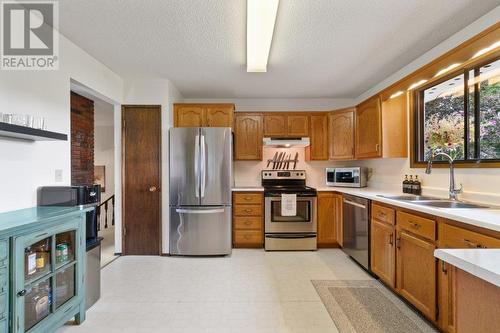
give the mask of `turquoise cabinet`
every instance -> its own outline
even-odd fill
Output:
[[[2,218],[6,218],[6,213],[0,215],[0,333],[12,332],[16,333],[27,332],[31,333],[52,332],[74,317],[78,324],[85,319],[85,292],[84,287],[85,265],[85,210],[62,208],[58,210],[51,207],[47,210],[36,208],[34,215],[38,218],[32,223],[23,223],[20,227],[3,232],[9,236],[2,238]],[[21,216],[29,217],[30,213],[23,209]]]

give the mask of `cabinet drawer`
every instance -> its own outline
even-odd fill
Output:
[[[377,204],[373,203],[372,206],[372,218],[376,219],[376,220],[394,225],[395,223],[395,210],[387,207],[381,206]]]
[[[251,216],[247,217],[234,217],[233,224],[234,229],[244,230],[253,229],[261,230],[262,228],[262,217],[256,217]]]
[[[440,247],[445,248],[500,248],[500,239],[488,236],[475,232],[464,229],[459,227],[453,226],[447,224],[441,223],[440,226],[439,241]]]
[[[234,204],[262,204],[262,194],[254,193],[235,193],[234,196]]]
[[[262,205],[234,205],[234,215],[237,216],[262,216]]]
[[[262,231],[252,230],[234,230],[234,243],[236,247],[241,246],[261,246],[263,242],[263,235]]]
[[[404,229],[415,234],[426,238],[431,240],[435,240],[436,232],[436,221],[408,213],[397,211],[397,225],[400,229]]]

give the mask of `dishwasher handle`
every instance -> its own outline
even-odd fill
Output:
[[[356,202],[345,199],[343,199],[343,202],[347,204],[351,205],[364,209],[368,208],[364,205],[357,203]]]

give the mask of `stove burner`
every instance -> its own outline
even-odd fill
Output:
[[[303,170],[295,170],[291,172],[286,172],[274,170],[263,170],[261,173],[262,181],[262,185],[264,188],[264,194],[266,197],[277,196],[281,196],[281,194],[297,194],[297,196],[316,196],[317,192],[314,188],[306,186],[306,172]]]

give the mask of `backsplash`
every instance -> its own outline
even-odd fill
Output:
[[[293,159],[296,152],[299,154],[297,168],[306,170],[307,176],[307,185],[314,187],[325,187],[325,168],[335,166],[365,166],[369,168],[368,185],[369,187],[395,191],[399,191],[405,174],[417,175],[422,182],[423,194],[447,197],[449,182],[449,168],[434,168],[431,175],[426,175],[423,168],[411,169],[409,163],[409,159],[404,158],[382,159],[337,162],[329,161],[305,161],[304,157],[305,153],[305,148],[291,148],[287,149],[273,148],[263,148],[263,161],[238,161],[234,163],[234,179],[236,187],[247,187],[260,186],[260,170],[272,169],[272,162],[267,169],[267,160],[272,159],[276,151],[291,154]],[[455,176],[458,184],[462,183],[465,191],[459,196],[461,199],[486,203],[500,205],[500,169],[477,169],[472,168],[468,169],[455,169]]]
[[[321,187],[325,186],[325,168],[333,166],[356,165],[356,162],[350,162],[344,163],[328,161],[309,161],[305,162],[305,148],[263,148],[263,161],[238,161],[234,163],[234,178],[236,187],[255,186],[260,186],[261,182],[260,175],[260,170],[272,169],[272,163],[267,167],[267,159],[272,159],[275,153],[284,152],[291,155],[292,160],[297,152],[299,163],[298,161],[296,169],[306,170],[307,178],[307,185],[314,187]],[[293,169],[293,163],[290,163],[290,169]]]

